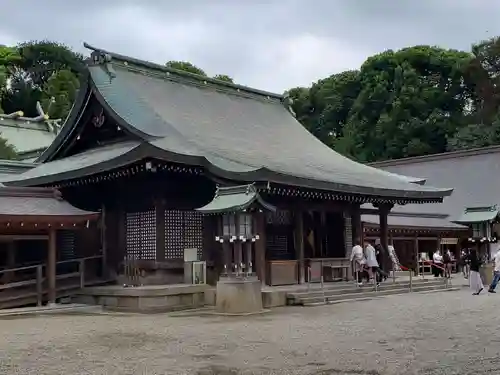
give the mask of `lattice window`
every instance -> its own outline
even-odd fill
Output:
[[[252,216],[249,214],[240,214],[239,223],[239,235],[246,236],[244,237],[248,238],[252,236]]]
[[[150,260],[156,260],[156,213],[154,209],[146,211],[126,213],[126,248],[127,256],[131,256],[135,259]]]
[[[196,211],[183,211],[184,216],[183,220],[184,224],[184,244],[183,248],[194,248],[198,249],[198,256],[200,260],[202,256],[203,238],[203,219],[202,214]]]
[[[290,211],[286,210],[278,210],[275,212],[267,212],[266,214],[266,218],[267,224],[278,225],[290,225],[292,220],[292,216]]]
[[[184,249],[189,248],[194,248],[198,249],[198,255],[200,258],[202,254],[203,236],[203,222],[201,213],[195,211],[165,210],[165,259],[178,259],[184,257]]]
[[[223,224],[223,236],[234,236],[236,235],[235,216],[234,214],[224,214],[222,218]]]
[[[76,258],[76,248],[75,244],[76,240],[76,233],[71,230],[57,230],[57,243],[58,257],[60,261],[72,259]]]

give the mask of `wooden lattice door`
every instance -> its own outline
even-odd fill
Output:
[[[156,210],[152,210],[137,212],[131,212],[126,214],[126,249],[127,257],[144,260],[156,260]]]

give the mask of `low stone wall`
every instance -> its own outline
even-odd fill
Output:
[[[282,291],[262,291],[262,305],[264,309],[269,308],[278,307],[287,305],[287,293],[290,292]],[[216,289],[213,287],[208,287],[205,291],[205,304],[209,306],[216,306]]]
[[[175,311],[203,307],[205,304],[205,290],[209,287],[206,285],[162,285],[134,287],[125,288],[121,286],[113,285],[111,286],[85,288],[74,297],[73,301],[80,303],[103,306],[103,308],[115,311],[149,313]]]

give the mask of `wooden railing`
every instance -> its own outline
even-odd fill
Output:
[[[33,304],[41,305],[47,300],[48,290],[47,264],[37,264],[13,268],[0,270],[0,308],[5,308]],[[102,255],[97,255],[88,257],[60,261],[56,263],[56,293],[57,297],[67,296],[72,292],[85,286],[89,283],[93,283],[103,277],[102,271]],[[96,267],[89,267],[90,262],[97,262]]]

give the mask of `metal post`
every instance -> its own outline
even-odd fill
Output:
[[[38,265],[36,269],[36,280],[37,300],[37,305],[40,306],[42,305],[43,297],[43,267],[42,265]]]
[[[396,281],[396,279],[395,270],[393,266],[392,273],[393,279],[393,283],[397,282]]]
[[[85,286],[85,259],[80,259],[79,264],[80,282],[80,288],[84,288]]]
[[[413,279],[412,272],[413,271],[409,270],[409,289],[411,293],[412,291],[413,287],[412,283],[413,285]]]
[[[324,289],[324,280],[323,275],[321,275],[321,279],[320,280],[321,284],[321,288],[323,295],[323,300],[325,304],[326,302],[326,297]]]
[[[310,291],[311,277],[311,268],[310,265],[307,269],[308,274],[307,281],[307,286],[308,292]]]

